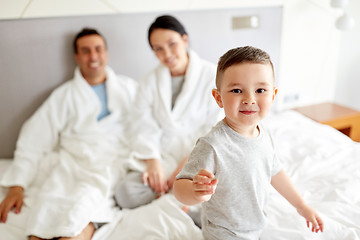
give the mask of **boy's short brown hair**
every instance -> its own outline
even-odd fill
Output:
[[[221,56],[218,63],[216,77],[216,86],[218,90],[220,87],[223,75],[226,69],[234,65],[242,63],[251,63],[266,64],[270,64],[274,74],[274,70],[272,62],[268,53],[258,48],[250,46],[243,47],[239,47],[231,49]]]

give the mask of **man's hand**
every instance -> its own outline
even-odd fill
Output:
[[[13,186],[15,187],[10,187],[7,195],[0,205],[0,222],[6,223],[8,213],[11,209],[15,208],[14,211],[16,214],[20,213],[23,202],[24,196],[23,192],[23,188],[19,186]]]

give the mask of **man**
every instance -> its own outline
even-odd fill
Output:
[[[0,181],[0,186],[9,187],[8,194],[0,205],[0,222],[5,223],[13,208],[16,214],[20,212],[24,202],[29,208],[28,219],[25,232],[32,239],[46,239],[72,237],[69,239],[91,239],[95,229],[94,223],[105,223],[111,221],[112,187],[121,173],[122,160],[126,159],[129,153],[126,140],[127,118],[136,89],[136,82],[124,76],[116,76],[112,69],[107,66],[108,54],[105,39],[94,29],[86,29],[77,34],[74,40],[75,59],[78,66],[75,70],[74,78],[58,87],[34,114],[23,126],[18,139],[13,163]]]

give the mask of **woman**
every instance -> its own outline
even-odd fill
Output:
[[[115,197],[120,207],[127,208],[134,208],[149,203],[156,198],[167,192],[171,189],[176,176],[180,171],[185,163],[197,139],[207,133],[216,122],[221,119],[221,112],[212,98],[211,92],[215,85],[216,66],[200,58],[194,51],[188,50],[189,40],[184,27],[177,19],[171,16],[166,15],[159,17],[153,22],[148,31],[148,40],[151,47],[160,62],[158,66],[146,76],[144,80],[140,83],[134,111],[131,140],[133,149],[132,160],[129,165],[130,172],[122,182],[117,186]]]

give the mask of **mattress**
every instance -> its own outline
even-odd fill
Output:
[[[338,131],[326,125],[320,124],[294,111],[286,111],[281,113],[272,114],[264,120],[264,124],[270,129],[273,135],[278,156],[288,174],[303,197],[310,206],[317,210],[324,221],[325,228],[323,233],[313,233],[307,227],[305,221],[287,201],[273,189],[270,193],[269,201],[265,210],[268,219],[268,223],[262,235],[260,240],[299,240],[303,239],[344,240],[360,240],[360,143],[355,142]],[[132,210],[126,209],[121,211],[117,208],[114,221],[101,227],[96,231],[93,240],[151,239],[202,239],[201,230],[194,224],[189,216],[181,209],[182,205],[176,200],[172,194],[168,194],[147,205]],[[19,217],[12,213],[7,224],[0,223],[0,233],[1,239],[12,240],[26,239],[23,228],[26,220],[26,213]],[[0,160],[0,176],[11,162],[11,160]],[[6,189],[1,189],[0,198],[6,193]],[[23,211],[27,212],[26,205]]]

